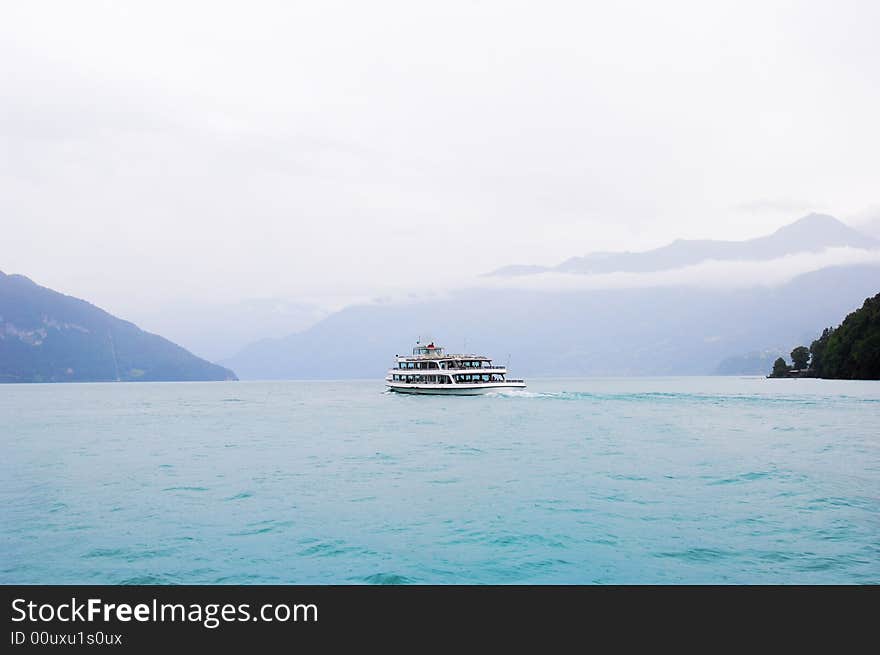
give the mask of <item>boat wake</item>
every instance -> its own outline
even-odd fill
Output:
[[[558,393],[531,392],[523,389],[500,389],[482,394],[487,397],[500,397],[523,398],[546,398],[555,397],[559,395]]]

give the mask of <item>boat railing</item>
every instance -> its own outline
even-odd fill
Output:
[[[477,374],[499,372],[506,372],[506,366],[497,365],[499,366],[481,367],[440,368],[391,368],[390,371],[399,374],[404,371],[407,374],[416,374],[420,373],[435,374],[439,371],[446,373],[472,373],[476,371],[481,372]]]
[[[449,383],[428,382],[422,379],[409,381],[403,380],[399,380],[393,381],[405,384],[435,384],[464,385],[485,384],[489,385],[503,383],[525,383],[524,379],[487,380],[474,380]],[[394,380],[386,380],[390,382]]]

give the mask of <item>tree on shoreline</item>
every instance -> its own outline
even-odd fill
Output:
[[[813,342],[810,349],[813,356],[813,366],[818,377],[834,379],[857,379],[876,380],[880,379],[880,293],[872,298],[866,299],[862,307],[848,315],[839,327],[825,329],[819,338]]]
[[[791,353],[791,357],[793,364],[793,368],[797,370],[802,370],[807,369],[810,356],[810,350],[805,346],[797,346]]]
[[[810,347],[798,346],[791,353],[794,370],[803,370],[810,366],[805,376],[830,379],[880,380],[880,292],[873,297],[866,299],[862,307],[849,314],[837,328],[825,328],[819,338],[813,341]],[[789,377],[791,369],[781,356],[774,363],[770,378]]]
[[[824,353],[830,338],[835,328],[828,327],[824,329],[820,337],[812,342],[810,347],[812,367],[821,378],[821,373],[824,367]]]
[[[783,358],[779,357],[774,363],[772,372],[770,377],[778,378],[782,377],[786,377],[790,369]]]

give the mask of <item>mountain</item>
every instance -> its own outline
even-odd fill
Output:
[[[83,300],[68,296],[38,285],[22,275],[7,275],[0,271],[0,382],[121,381],[185,381],[230,380],[238,379],[232,371],[194,356],[190,352],[159,336],[143,331],[133,324],[115,317]]]
[[[785,357],[781,348],[776,350],[754,351],[743,355],[727,357],[719,364],[714,373],[718,375],[763,375],[772,368],[774,361],[780,357]]]
[[[868,235],[876,239],[880,240],[880,216],[876,216],[868,220],[859,224],[858,228],[861,233]]]
[[[382,376],[395,354],[407,352],[427,325],[432,331],[432,338],[451,351],[476,350],[505,363],[511,354],[511,372],[517,375],[537,376],[711,374],[732,354],[773,349],[779,344],[806,343],[823,328],[854,308],[880,287],[880,266],[833,267],[802,275],[779,287],[716,289],[681,287],[545,292],[508,289],[459,291],[446,297],[401,304],[351,306],[328,317],[307,330],[281,339],[268,339],[255,343],[225,362],[245,378],[376,378]]]
[[[546,272],[593,274],[617,272],[653,272],[678,268],[710,260],[768,260],[796,253],[817,252],[833,247],[847,247],[871,249],[880,247],[880,242],[850,227],[830,215],[810,214],[770,235],[745,241],[677,240],[667,246],[643,252],[601,252],[572,258],[554,267],[514,265],[503,267],[488,274],[494,276],[515,276]]]
[[[818,377],[836,379],[880,380],[880,293],[872,298],[867,298],[861,308],[849,314],[838,328],[824,330],[821,336],[811,344],[810,351],[812,360],[811,365]]]
[[[249,344],[262,338],[280,337],[303,330],[318,322],[329,313],[317,305],[280,298],[256,298],[227,303],[195,302],[191,300],[177,300],[164,302],[160,306],[136,307],[127,312],[129,318],[144,328],[163,335],[194,353],[211,361],[216,361],[233,355]]]

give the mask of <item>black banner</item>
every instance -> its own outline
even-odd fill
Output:
[[[755,645],[773,635],[787,644],[830,637],[839,648],[873,626],[880,597],[876,587],[711,587],[453,586],[376,587],[372,586],[9,586],[2,588],[7,631],[4,652],[73,648],[149,651],[160,649],[283,647],[307,646],[326,647],[354,642],[396,650],[421,650],[430,646],[462,646],[476,635],[497,645],[564,644],[576,640],[595,645],[597,639],[613,638],[620,645],[642,642],[681,644],[708,630],[715,635],[713,647],[736,642]]]

